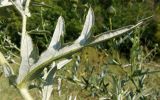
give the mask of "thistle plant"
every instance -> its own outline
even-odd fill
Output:
[[[37,47],[33,46],[32,39],[28,33],[26,27],[28,18],[32,16],[29,10],[29,7],[31,0],[4,0],[0,2],[0,7],[12,6],[16,6],[15,7],[20,14],[22,18],[21,42],[20,51],[21,61],[19,69],[19,74],[15,75],[12,68],[9,63],[5,59],[2,53],[0,53],[0,65],[3,67],[5,75],[19,91],[25,100],[33,100],[33,98],[30,94],[28,90],[30,85],[32,85],[34,81],[32,80],[35,80],[41,76],[43,77],[41,77],[44,81],[41,82],[42,100],[49,100],[50,97],[53,89],[54,80],[56,73],[56,71],[61,69],[61,68],[72,60],[72,58],[69,58],[68,55],[71,55],[85,47],[88,46],[94,45],[107,40],[123,34],[129,31],[130,31],[136,27],[142,25],[146,19],[138,22],[138,23],[134,25],[130,25],[119,29],[107,32],[102,33],[96,36],[93,37],[95,38],[90,38],[91,34],[91,29],[94,24],[94,13],[91,7],[90,7],[80,36],[73,43],[65,45],[61,44],[63,43],[63,41],[65,30],[65,23],[63,18],[61,15],[58,19],[57,24],[50,43],[48,47],[43,53],[39,55]]]

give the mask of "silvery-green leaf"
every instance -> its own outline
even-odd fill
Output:
[[[97,36],[95,36],[95,40],[94,40],[90,43],[91,45],[96,44],[100,42],[107,41],[105,40],[111,39],[118,36],[123,34],[133,29],[142,24],[143,23],[139,23],[135,25],[130,25],[125,27],[114,30],[113,31],[105,32]]]
[[[62,16],[61,15],[58,19],[58,20],[54,33],[52,37],[52,39],[50,43],[48,48],[53,48],[57,50],[58,49],[61,47],[61,41],[63,41],[64,34],[65,28],[64,30],[65,27],[64,20]]]
[[[58,69],[60,69],[67,64],[73,60],[71,59],[67,59],[63,60],[59,62],[58,61],[57,68]]]
[[[23,34],[25,35],[22,35],[21,46],[21,57],[22,59],[21,64],[19,70],[19,74],[17,79],[17,83],[18,83],[25,77],[23,76],[27,76],[26,75],[30,69],[31,65],[31,64],[29,60],[29,56],[30,58],[31,53],[33,50],[33,45],[31,37],[27,34]]]
[[[83,27],[83,29],[80,36],[79,37],[75,42],[75,43],[79,43],[83,45],[84,43],[85,45],[85,43],[90,36],[91,34],[91,29],[94,24],[95,19],[94,18],[94,13],[92,9],[93,8],[90,8],[86,17],[85,23]]]
[[[37,65],[41,63],[42,62],[47,61],[45,60],[52,58],[50,57],[54,56],[61,46],[61,43],[63,39],[64,31],[64,26],[65,28],[64,23],[64,21],[62,17],[60,16],[58,19],[58,21],[53,35],[52,38],[51,42],[50,42],[49,46],[46,51],[42,53],[38,61],[35,65]],[[32,67],[31,70],[34,68],[36,67]]]
[[[3,7],[12,5],[12,3],[8,0],[1,0],[0,3],[0,7]]]
[[[53,84],[56,70],[57,70],[55,62],[52,64],[52,66],[48,72],[49,73],[45,73],[43,78],[45,82],[44,82],[42,90],[42,100],[49,100],[52,92],[53,90]]]

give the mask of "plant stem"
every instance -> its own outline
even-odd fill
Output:
[[[33,99],[28,91],[28,89],[26,88],[19,88],[19,90],[21,94],[25,100],[33,100]]]
[[[26,15],[23,15],[22,18],[22,38],[26,33],[26,25],[27,19]]]
[[[109,17],[109,21],[110,31],[112,31],[112,19],[113,18]]]

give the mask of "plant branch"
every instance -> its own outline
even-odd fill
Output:
[[[54,61],[67,56],[72,54],[78,51],[87,46],[91,46],[96,44],[107,40],[123,34],[129,31],[130,31],[135,28],[145,23],[143,22],[145,21],[141,21],[139,22],[135,25],[132,25],[122,28],[112,31],[108,32],[105,32],[100,35],[95,37],[95,39],[88,42],[87,44],[83,45],[82,45],[75,43],[71,45],[68,45],[59,50],[59,52],[54,55],[49,56],[48,59],[47,59],[44,61],[43,62],[34,64],[31,68],[30,71],[18,85],[22,85],[29,80],[32,80],[34,78],[34,74],[38,72],[39,71],[45,67],[43,66],[46,66],[50,64]]]

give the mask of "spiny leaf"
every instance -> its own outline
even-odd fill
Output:
[[[83,29],[80,36],[79,37],[75,42],[76,43],[80,43],[81,45],[85,44],[87,39],[90,37],[91,33],[91,29],[93,25],[95,20],[94,17],[94,13],[92,9],[93,8],[90,8],[86,17],[85,23],[83,27]]]
[[[19,74],[17,79],[17,83],[19,83],[24,77],[28,72],[30,68],[32,63],[29,61],[29,56],[30,58],[31,53],[33,50],[33,45],[31,37],[27,34],[23,34],[25,35],[22,35],[21,46],[21,55],[22,59],[21,64],[19,70]]]
[[[35,68],[31,70],[30,71],[24,78],[23,81],[19,84],[17,85],[21,85],[27,81],[31,79],[31,76],[32,78],[34,74],[35,73],[46,66],[46,65],[50,64],[54,61],[65,57],[74,53],[83,48],[87,46],[94,45],[98,43],[102,42],[115,37],[123,34],[129,31],[130,31],[135,28],[143,24],[147,19],[142,21],[141,21],[134,25],[126,26],[128,27],[118,29],[114,31],[109,32],[105,32],[100,35],[95,37],[95,39],[90,41],[86,44],[82,46],[82,45],[75,43],[71,45],[66,45],[68,46],[64,47],[57,52],[59,53],[57,53],[54,55],[53,55],[45,60],[41,62],[37,63],[31,67]],[[33,79],[34,79],[33,77],[32,80]]]
[[[61,42],[63,41],[64,33],[65,28],[64,30],[65,27],[64,20],[62,16],[61,15],[58,19],[58,20],[54,33],[52,37],[52,39],[50,43],[48,48],[53,48],[57,50],[58,49],[61,47]]]

